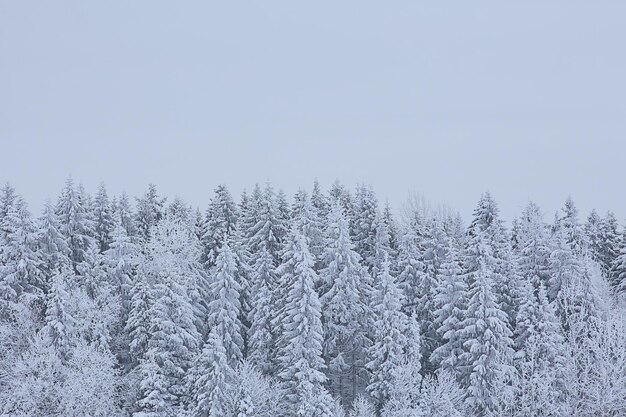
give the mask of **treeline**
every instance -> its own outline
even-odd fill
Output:
[[[206,211],[194,210],[178,198],[168,203],[153,186],[133,202],[127,195],[110,198],[103,184],[93,197],[68,179],[56,202],[47,202],[40,216],[33,218],[24,201],[9,184],[0,191],[0,416],[281,417],[621,416],[626,415],[626,326],[623,298],[626,294],[626,233],[611,212],[602,217],[594,211],[583,222],[570,198],[549,224],[538,206],[530,202],[508,230],[499,216],[496,201],[487,193],[480,198],[468,227],[456,213],[416,206],[399,219],[387,205],[381,205],[371,187],[359,185],[353,193],[338,182],[324,192],[316,182],[310,192],[299,191],[290,199],[270,185],[258,186],[235,201],[225,185],[216,188]]]

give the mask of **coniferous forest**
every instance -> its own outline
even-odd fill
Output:
[[[194,209],[180,199],[166,200],[152,184],[142,196],[110,196],[102,184],[92,196],[70,178],[56,200],[47,202],[41,213],[31,213],[18,191],[6,184],[0,192],[0,416],[116,417],[317,417],[622,416],[626,415],[626,318],[623,297],[626,293],[626,233],[612,212],[582,216],[569,198],[555,217],[531,202],[509,225],[500,217],[497,202],[488,192],[478,197],[473,214],[415,204],[401,213],[380,201],[371,187],[362,184],[351,190],[338,182],[325,189],[316,183],[290,197],[266,183],[234,197],[223,184],[213,191],[208,208]]]

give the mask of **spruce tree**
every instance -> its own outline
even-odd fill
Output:
[[[321,286],[325,291],[322,296],[325,336],[324,350],[328,365],[328,372],[333,390],[340,395],[346,405],[351,403],[355,397],[365,386],[367,379],[363,372],[363,368],[367,360],[367,348],[370,343],[368,339],[368,327],[370,319],[369,304],[369,295],[371,291],[366,272],[360,263],[360,258],[353,248],[349,233],[347,221],[343,215],[341,207],[335,202],[330,216],[327,233],[328,239],[325,259],[327,267],[321,271]]]
[[[96,244],[100,253],[104,253],[108,249],[112,239],[112,234],[115,223],[113,219],[112,210],[107,192],[104,183],[100,183],[93,205],[93,211],[92,215],[94,220],[94,229]]]
[[[219,249],[215,267],[212,273],[210,285],[211,300],[209,306],[208,327],[219,337],[226,352],[226,356],[231,366],[243,359],[243,348],[242,325],[240,321],[240,295],[241,285],[236,281],[237,269],[235,257],[228,242],[224,242]]]
[[[375,319],[374,324],[374,344],[369,348],[371,360],[366,366],[371,373],[370,383],[367,390],[381,407],[389,398],[394,373],[397,367],[403,366],[409,346],[409,341],[406,336],[408,332],[408,319],[401,309],[403,302],[402,293],[390,272],[389,259],[384,259],[381,268],[372,297],[372,308]]]
[[[279,361],[281,370],[278,375],[285,391],[288,408],[292,414],[302,417],[321,417],[329,415],[330,396],[324,387],[326,380],[323,371],[325,367],[322,357],[323,330],[321,318],[321,305],[313,283],[318,279],[313,269],[313,259],[309,252],[304,236],[293,230],[287,243],[282,273],[290,275],[285,281],[290,283],[282,320],[282,337]]]
[[[89,254],[91,247],[95,244],[93,238],[94,234],[93,223],[90,218],[89,207],[85,195],[81,193],[80,188],[76,188],[72,179],[69,178],[66,183],[61,195],[57,203],[56,212],[61,227],[61,231],[66,241],[69,251],[69,257],[74,273],[80,275],[79,266],[81,263],[89,261]]]
[[[463,341],[464,351],[460,358],[462,372],[462,380],[467,388],[468,394],[466,404],[477,413],[497,412],[501,404],[500,400],[507,391],[506,378],[512,374],[511,362],[513,354],[512,332],[509,327],[509,319],[499,304],[494,288],[493,258],[490,245],[482,234],[478,234],[474,240],[473,264],[475,268],[469,275],[468,303],[461,322],[459,335]]]

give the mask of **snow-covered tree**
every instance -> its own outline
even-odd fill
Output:
[[[66,183],[61,195],[57,203],[56,211],[61,227],[61,231],[66,241],[69,251],[69,257],[75,274],[80,274],[79,267],[81,263],[89,261],[89,251],[95,243],[93,237],[94,235],[93,222],[90,215],[90,208],[87,201],[87,196],[81,192],[81,187],[75,187],[73,180],[69,178]]]
[[[68,309],[69,301],[70,296],[68,292],[68,283],[71,273],[65,269],[60,269],[52,278],[51,285],[47,297],[46,306],[45,325],[41,332],[47,337],[51,346],[53,346],[61,358],[65,361],[70,357],[74,342],[74,327],[77,325],[75,319],[69,314]]]
[[[314,287],[317,278],[313,268],[313,260],[306,243],[304,236],[293,229],[287,244],[287,246],[281,272],[290,276],[286,281],[290,283],[282,321],[283,330],[279,362],[281,370],[278,374],[286,393],[286,398],[290,412],[300,417],[321,417],[329,415],[330,396],[324,387],[326,378],[323,372],[325,366],[322,357],[323,329],[321,319],[321,304]]]
[[[208,325],[212,333],[217,334],[226,352],[227,359],[232,366],[243,358],[243,348],[242,325],[240,321],[240,303],[239,292],[242,286],[236,281],[237,271],[236,260],[228,242],[224,242],[219,249],[215,267],[212,273],[210,285],[211,300],[209,304]]]
[[[345,404],[350,404],[358,393],[366,386],[367,376],[363,374],[363,368],[367,360],[367,348],[370,343],[368,338],[369,312],[369,296],[371,291],[366,272],[360,263],[360,257],[354,250],[350,237],[347,222],[338,203],[334,204],[330,215],[327,232],[328,240],[325,258],[327,267],[321,271],[321,288],[325,289],[321,299],[323,307],[325,339],[324,346],[325,357],[328,363],[328,372],[333,391],[340,395]]]
[[[467,286],[464,280],[457,253],[455,248],[451,246],[448,251],[447,258],[442,265],[438,279],[438,284],[435,290],[434,304],[435,308],[434,315],[434,326],[442,342],[440,346],[436,347],[431,355],[430,360],[434,367],[445,369],[458,376],[460,355],[464,352],[463,341],[459,333],[461,329],[461,323],[464,319],[467,302]]]
[[[112,210],[109,198],[104,183],[101,183],[98,188],[95,198],[93,202],[92,213],[96,243],[100,253],[104,253],[108,249],[112,239],[112,234],[115,223],[112,214]]]
[[[227,409],[230,386],[234,383],[235,375],[223,343],[223,335],[215,328],[210,331],[208,339],[199,355],[195,360],[190,375],[190,387],[191,397],[188,407],[193,417],[220,417],[227,416]]]
[[[162,218],[164,214],[164,207],[166,199],[159,196],[155,185],[150,183],[147,192],[140,198],[136,198],[136,205],[137,209],[135,215],[135,225],[137,229],[137,233],[139,238],[142,243],[148,242],[151,236],[151,230]],[[133,235],[128,229],[128,225],[126,225],[129,235]]]
[[[205,217],[204,235],[202,237],[203,252],[202,261],[208,269],[214,266],[221,246],[228,238],[233,238],[237,227],[238,215],[237,207],[225,185],[221,185],[216,188],[214,195],[206,212]]]
[[[369,350],[371,359],[367,366],[371,373],[370,383],[368,389],[371,396],[381,405],[385,403],[389,397],[395,369],[404,364],[411,340],[407,338],[409,320],[401,309],[403,302],[403,296],[389,270],[389,260],[385,259],[376,281],[376,285],[372,295],[372,308],[375,319],[374,326],[374,342]]]
[[[479,234],[475,246],[474,263],[477,267],[469,275],[468,301],[463,320],[461,321],[459,335],[462,340],[465,351],[460,357],[461,367],[463,371],[462,380],[467,388],[467,393],[466,404],[477,413],[495,412],[501,407],[500,400],[507,392],[506,377],[512,373],[511,363],[513,355],[511,332],[507,315],[499,305],[494,288],[494,279],[493,264],[490,245]]]

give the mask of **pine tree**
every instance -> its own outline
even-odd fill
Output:
[[[612,281],[614,290],[617,295],[622,296],[626,295],[626,230],[621,240],[621,247],[617,256],[612,263],[611,272]]]
[[[582,226],[580,224],[578,214],[578,210],[570,195],[566,201],[562,210],[562,215],[558,218],[558,222],[556,226],[557,229],[562,229],[566,242],[576,255],[581,255],[586,248],[587,244]]]
[[[46,290],[49,286],[53,275],[57,269],[63,265],[69,265],[69,259],[68,257],[69,249],[66,241],[61,233],[61,226],[52,204],[48,199],[45,204],[40,218],[38,222],[38,230],[37,234],[38,248],[41,258],[42,263],[41,268]]]
[[[368,390],[371,396],[381,405],[387,401],[390,395],[392,381],[395,368],[402,366],[405,361],[409,342],[406,336],[408,328],[408,318],[401,310],[403,299],[402,294],[389,270],[389,262],[386,258],[381,266],[381,268],[372,297],[372,308],[375,318],[374,326],[375,330],[374,342],[370,349],[370,356],[372,360],[366,365],[372,374]]]
[[[139,261],[139,248],[132,241],[120,219],[116,224],[111,234],[111,241],[108,248],[104,253],[104,260],[108,277],[111,282],[116,288],[116,293],[120,295],[123,307],[127,312],[130,306],[130,295],[133,284],[134,278]]]
[[[464,353],[463,340],[459,334],[462,329],[461,324],[464,319],[464,314],[468,300],[467,287],[463,277],[456,249],[450,246],[446,259],[442,265],[438,284],[435,291],[434,306],[434,326],[443,343],[434,349],[429,361],[437,368],[444,369],[458,376],[460,361],[460,356]]]
[[[130,355],[137,363],[143,358],[147,348],[150,335],[150,311],[152,303],[152,297],[148,285],[140,274],[136,280],[131,291],[131,297],[130,308],[127,321],[124,330],[129,336],[130,341],[129,346]]]
[[[166,275],[154,288],[154,300],[148,312],[150,317],[149,338],[146,351],[139,367],[141,378],[140,388],[141,392],[141,398],[137,404],[143,416],[158,415],[177,412],[180,408],[186,392],[183,380],[185,374],[189,368],[200,338],[193,322],[193,313],[185,294],[184,289],[173,277]]]
[[[209,306],[208,326],[221,339],[227,358],[232,367],[237,362],[243,359],[243,348],[242,325],[240,321],[240,297],[239,292],[242,286],[236,281],[237,271],[236,260],[228,242],[224,242],[219,250],[214,271],[213,271],[210,285],[211,299]]]
[[[293,231],[287,246],[282,272],[291,276],[286,280],[290,285],[283,316],[281,349],[279,361],[281,370],[279,376],[284,388],[289,408],[293,414],[302,417],[320,417],[328,415],[329,396],[323,385],[326,381],[323,371],[325,366],[322,357],[323,329],[321,319],[321,305],[313,284],[317,278],[313,268],[313,261],[303,236]]]
[[[550,304],[547,295],[547,287],[550,276],[550,251],[546,234],[547,229],[542,220],[541,211],[534,203],[530,203],[524,211],[524,215],[520,218],[519,233],[519,247],[517,255],[517,262],[522,280],[520,289],[521,303],[516,320],[515,337],[516,357],[517,361],[526,359],[528,346],[531,345],[553,368],[563,363],[559,350],[563,342],[562,331],[552,304]]]
[[[220,247],[226,239],[234,237],[238,219],[238,210],[226,186],[220,185],[216,189],[205,215],[205,232],[201,239],[203,247],[203,253],[202,260],[207,270],[215,266]]]
[[[69,251],[69,256],[74,273],[80,275],[79,268],[80,264],[88,261],[89,253],[90,248],[95,244],[93,238],[94,233],[92,221],[89,212],[90,208],[87,201],[87,197],[81,193],[80,188],[75,188],[73,181],[70,177],[67,181],[57,204],[56,211],[61,227],[61,232],[65,238]]]
[[[112,216],[112,211],[108,195],[104,183],[100,183],[94,202],[93,207],[94,229],[97,247],[99,248],[99,253],[103,253],[108,249],[112,239],[111,233],[112,234],[115,223]]]
[[[252,363],[256,365],[263,373],[267,374],[271,372],[272,368],[272,347],[277,335],[274,334],[272,326],[273,310],[272,290],[276,284],[277,280],[273,259],[269,252],[265,248],[261,248],[253,268],[252,305],[249,316],[250,327],[248,333],[248,357]]]
[[[360,263],[360,258],[353,248],[348,229],[348,225],[338,204],[334,204],[330,217],[327,233],[328,238],[326,256],[327,267],[321,271],[322,287],[325,291],[321,299],[323,307],[326,339],[324,345],[324,350],[329,366],[328,372],[333,390],[341,396],[345,404],[349,404],[364,387],[368,378],[361,372],[367,360],[367,348],[370,343],[367,336],[370,312],[368,306],[370,288],[366,272]]]
[[[373,273],[375,254],[376,224],[376,219],[378,215],[378,201],[371,187],[360,185],[357,189],[353,206],[354,214],[351,220],[351,233],[355,246],[355,250],[361,257],[369,272]]]
[[[113,219],[119,219],[122,226],[126,231],[127,234],[134,242],[138,234],[138,230],[135,221],[135,217],[127,193],[122,193],[120,197],[112,201],[112,215]]]
[[[602,220],[600,224],[600,242],[597,260],[600,265],[603,274],[609,281],[614,289],[615,287],[614,277],[611,272],[614,260],[619,256],[621,238],[618,229],[618,223],[614,213],[608,212]]]
[[[190,387],[191,399],[188,407],[193,417],[222,417],[227,415],[227,404],[229,400],[229,386],[234,383],[235,376],[223,343],[222,335],[214,329],[209,332],[208,339],[199,356],[195,359],[193,367],[190,373]]]
[[[500,408],[500,396],[507,394],[507,386],[503,382],[512,371],[510,364],[513,354],[511,337],[512,333],[509,327],[507,314],[501,309],[494,291],[494,273],[492,269],[493,261],[489,244],[483,240],[483,236],[479,234],[474,241],[476,254],[473,263],[477,267],[469,276],[470,281],[467,306],[459,333],[466,351],[460,357],[462,369],[464,370],[462,379],[467,386],[468,394],[466,401],[467,405],[478,413],[495,412]]]
[[[46,336],[48,341],[55,349],[63,361],[67,361],[70,357],[74,342],[74,335],[75,319],[68,313],[69,295],[67,290],[69,271],[65,270],[59,270],[52,278],[50,290],[47,296],[46,307],[45,326],[42,331]]]
[[[148,242],[151,236],[151,228],[155,226],[162,218],[164,215],[164,206],[167,199],[159,197],[155,184],[149,184],[148,190],[141,198],[137,198],[137,211],[135,215],[135,223],[139,240],[143,243]],[[132,236],[133,235],[127,228],[127,232]],[[129,227],[128,222],[126,227]]]
[[[4,217],[0,221],[0,303],[0,317],[6,318],[13,305],[19,301],[31,307],[35,307],[35,304],[42,300],[43,292],[45,285],[41,270],[42,265],[41,256],[37,250],[37,238],[35,225],[23,199],[15,196]]]

